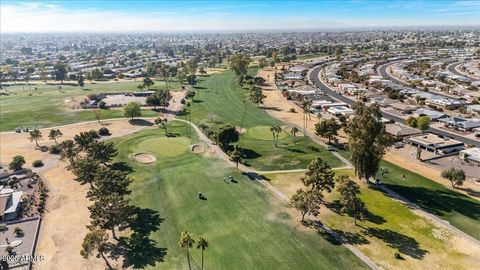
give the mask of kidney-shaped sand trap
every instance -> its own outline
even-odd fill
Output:
[[[191,148],[193,153],[198,153],[196,154],[203,153],[205,150],[203,145],[202,145],[196,144],[191,146],[193,147]]]
[[[156,159],[153,155],[145,153],[137,153],[133,155],[133,156],[136,161],[140,163],[147,164],[153,163],[157,160]]]

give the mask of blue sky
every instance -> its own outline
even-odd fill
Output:
[[[0,32],[70,32],[75,31],[98,32],[143,31],[157,32],[168,31],[214,31],[247,30],[307,29],[366,27],[436,26],[445,25],[480,25],[480,1],[429,0],[381,1],[353,0],[331,1],[232,1],[87,1],[15,1],[1,0]]]

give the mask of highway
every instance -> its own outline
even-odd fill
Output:
[[[319,78],[319,74],[321,67],[314,67],[310,73],[309,79],[315,86],[324,91],[324,93],[337,100],[343,102],[347,104],[352,105],[355,101],[345,96],[341,95],[337,93],[332,89],[328,86],[321,82]],[[440,129],[434,128],[430,128],[426,131],[442,136],[449,137],[462,142],[468,145],[474,145],[480,148],[480,141],[467,138],[463,136],[448,132]],[[396,115],[392,114],[388,112],[382,111],[382,115],[384,118],[393,120],[397,123],[405,124],[406,120]]]

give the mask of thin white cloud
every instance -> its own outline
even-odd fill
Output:
[[[169,31],[212,31],[272,29],[317,28],[332,28],[356,26],[408,26],[426,24],[425,19],[411,20],[368,18],[352,18],[348,16],[341,17],[329,14],[312,17],[299,14],[271,16],[252,16],[237,14],[235,6],[231,5],[212,7],[187,7],[182,10],[149,10],[141,11],[101,10],[93,8],[83,9],[67,9],[59,3],[51,2],[23,2],[11,4],[1,4],[0,17],[0,32],[99,32],[148,31],[152,32]],[[474,13],[478,4],[467,1],[463,1],[443,9],[438,8],[437,13],[450,13],[470,12]],[[479,21],[466,16],[460,20],[456,20],[452,23],[458,25],[467,24],[479,24]],[[433,19],[428,21],[427,25],[444,25],[449,23],[442,19],[437,21]]]

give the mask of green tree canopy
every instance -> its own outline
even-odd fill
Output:
[[[13,171],[17,171],[22,169],[22,167],[26,162],[24,157],[20,155],[17,155],[13,157],[11,162],[9,164],[9,169]]]
[[[243,75],[247,74],[248,67],[251,61],[251,57],[246,54],[242,53],[238,53],[236,54],[231,56],[228,60],[228,62],[230,69],[234,71],[236,75]]]
[[[325,190],[329,192],[334,188],[335,184],[334,177],[335,173],[331,169],[324,160],[318,157],[307,166],[307,170],[304,177],[300,179],[307,188],[323,191]]]
[[[427,130],[428,129],[429,129],[430,118],[427,116],[421,116],[417,118],[417,126],[422,132]]]
[[[262,88],[255,85],[252,85],[251,89],[249,91],[249,99],[250,101],[258,106],[261,104],[263,104],[263,102],[266,97],[263,93],[263,92]]]
[[[361,102],[354,104],[353,108],[355,112],[353,119],[349,124],[346,131],[349,136],[348,144],[350,152],[350,158],[354,166],[356,175],[367,181],[370,178],[375,176],[379,168],[379,164],[391,142],[391,139],[385,131],[385,125],[381,122],[382,116],[379,106],[375,104],[367,107]]]
[[[214,132],[213,137],[215,141],[220,147],[222,150],[228,152],[230,149],[230,144],[238,141],[239,139],[239,134],[235,127],[229,125],[225,125],[220,127]]]
[[[320,208],[323,201],[323,196],[320,190],[312,189],[305,191],[302,189],[298,189],[296,193],[292,197],[290,201],[291,205],[301,213],[302,217],[301,221],[304,222],[305,215],[310,214],[316,217],[320,212]]]
[[[334,118],[332,118],[328,120],[324,120],[320,122],[315,124],[315,134],[321,137],[326,138],[328,139],[328,143],[331,143],[331,140],[334,140],[338,134],[338,130],[340,129],[340,125],[338,124]]]
[[[363,202],[359,197],[360,193],[360,188],[358,184],[353,181],[349,179],[349,177],[345,175],[341,175],[338,179],[338,184],[337,189],[340,194],[340,200],[341,210],[340,208],[341,213],[345,213],[353,217],[354,217],[354,223],[356,226],[356,220],[364,218],[365,210],[365,206]]]
[[[141,115],[141,111],[140,104],[136,102],[129,102],[129,103],[123,106],[124,116],[124,117],[129,118],[132,120],[136,117],[140,117]]]
[[[441,172],[441,177],[450,181],[453,188],[454,187],[463,185],[464,180],[465,182],[466,176],[464,170],[455,168],[450,168],[445,170]]]

